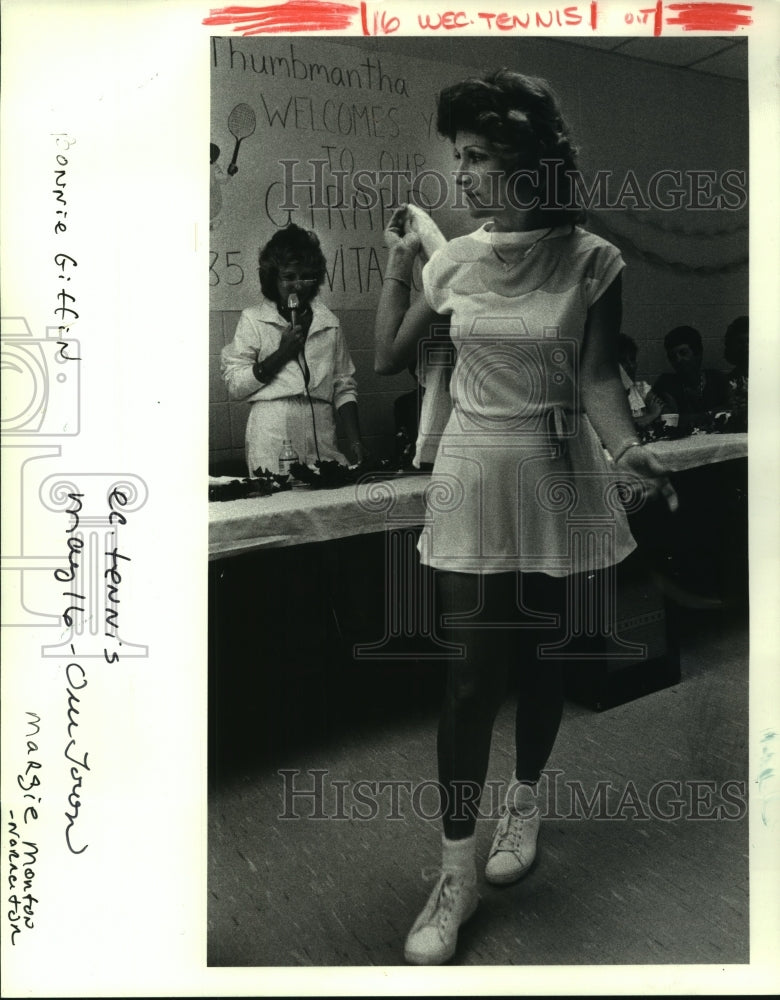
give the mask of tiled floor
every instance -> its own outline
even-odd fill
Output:
[[[557,772],[556,791],[546,803],[538,864],[522,882],[504,889],[480,882],[481,906],[461,934],[455,964],[502,966],[734,963],[748,962],[748,823],[745,814],[748,728],[748,641],[745,615],[686,612],[681,625],[682,682],[601,714],[569,703],[549,768]],[[349,700],[341,689],[282,680],[265,694],[287,706],[282,718],[268,701],[257,716],[264,731],[248,732],[237,713],[233,740],[226,721],[220,722],[222,753],[212,765],[209,810],[208,963],[215,966],[391,966],[403,964],[403,937],[431,889],[423,877],[438,864],[439,826],[418,814],[433,811],[422,784],[435,776],[434,739],[438,675],[414,683],[378,672],[351,680]],[[511,770],[512,709],[507,703],[496,724],[489,780],[503,782]],[[478,854],[485,859],[495,823],[487,817],[478,825]],[[318,795],[290,797],[290,791],[313,789],[320,781]],[[592,804],[591,815],[576,797],[575,784]]]

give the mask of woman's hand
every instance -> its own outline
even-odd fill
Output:
[[[403,205],[394,211],[384,231],[384,239],[389,251],[379,304],[375,314],[374,330],[375,356],[374,371],[380,374],[395,374],[404,370],[416,357],[418,341],[429,335],[433,324],[441,324],[441,317],[430,308],[423,294],[411,302],[413,272],[417,256],[423,248],[420,231],[431,236],[433,231],[424,225],[410,205]],[[432,224],[436,233],[438,228]]]
[[[418,235],[424,256],[429,259],[440,247],[448,242],[437,225],[428,214],[417,206],[410,204],[406,206],[405,226],[406,231]]]
[[[282,334],[278,350],[287,361],[292,360],[298,356],[303,350],[307,336],[307,330],[305,326],[299,322],[298,324],[289,326]]]
[[[615,464],[619,471],[632,473],[641,479],[650,494],[662,496],[672,512],[678,509],[678,499],[677,494],[667,475],[666,470],[658,457],[642,445],[632,445],[625,450]]]
[[[359,465],[367,458],[367,452],[360,440],[350,442],[350,448],[352,455],[353,463]]]
[[[312,311],[308,308],[302,311],[296,311],[293,315],[296,323],[290,325],[283,333],[280,342],[279,348],[286,360],[291,360],[298,356],[303,350],[313,318]]]
[[[388,249],[406,254],[413,258],[421,250],[421,240],[419,234],[408,226],[408,213],[410,206],[402,205],[394,211],[384,231],[384,242]]]
[[[665,404],[664,400],[651,389],[647,394],[645,398],[645,406],[647,412],[653,411],[659,416]]]
[[[647,394],[644,400],[645,410],[641,417],[635,418],[635,422],[640,426],[646,426],[654,422],[660,416],[664,406],[664,401],[651,390]]]

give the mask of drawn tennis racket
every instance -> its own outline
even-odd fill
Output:
[[[227,171],[231,177],[238,171],[236,164],[240,145],[243,139],[253,134],[256,127],[256,118],[254,110],[248,104],[240,103],[233,108],[228,118],[228,128],[232,135],[236,138],[236,142],[232,158]]]

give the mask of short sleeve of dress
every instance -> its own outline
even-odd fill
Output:
[[[422,279],[425,298],[429,306],[437,313],[443,313],[447,312],[446,304],[449,292],[447,278],[448,272],[452,269],[452,265],[448,258],[445,247],[436,251],[430,259],[424,266],[422,272]]]
[[[611,244],[605,241],[599,241],[599,245],[593,249],[589,255],[584,277],[587,304],[589,308],[594,304],[612,283],[626,265],[619,250]]]

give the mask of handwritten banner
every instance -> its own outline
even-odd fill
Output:
[[[287,0],[281,3],[254,7],[232,6],[216,9],[203,20],[204,25],[246,36],[277,33],[360,33],[366,36],[431,31],[481,33],[501,32],[570,33],[589,29],[593,34],[608,35],[646,25],[655,37],[694,31],[720,33],[733,32],[752,25],[752,5],[717,2],[664,3],[660,0],[654,4],[620,4],[602,0],[562,5],[524,4],[507,10],[499,8],[484,10],[445,9],[437,6],[412,5],[401,2],[379,4],[364,1],[354,6],[315,0]]]
[[[385,46],[376,51],[303,38],[239,39],[212,37],[210,288],[212,309],[239,309],[258,299],[257,251],[277,230],[292,221],[318,233],[326,259],[328,300],[334,308],[366,306],[366,295],[374,302],[380,290],[385,253],[381,233],[394,207],[408,199],[430,208],[449,235],[468,227],[468,219],[448,204],[454,167],[450,145],[437,135],[434,122],[435,95],[445,81],[457,80],[464,68],[396,55]],[[236,125],[237,109],[245,109],[244,135]]]

